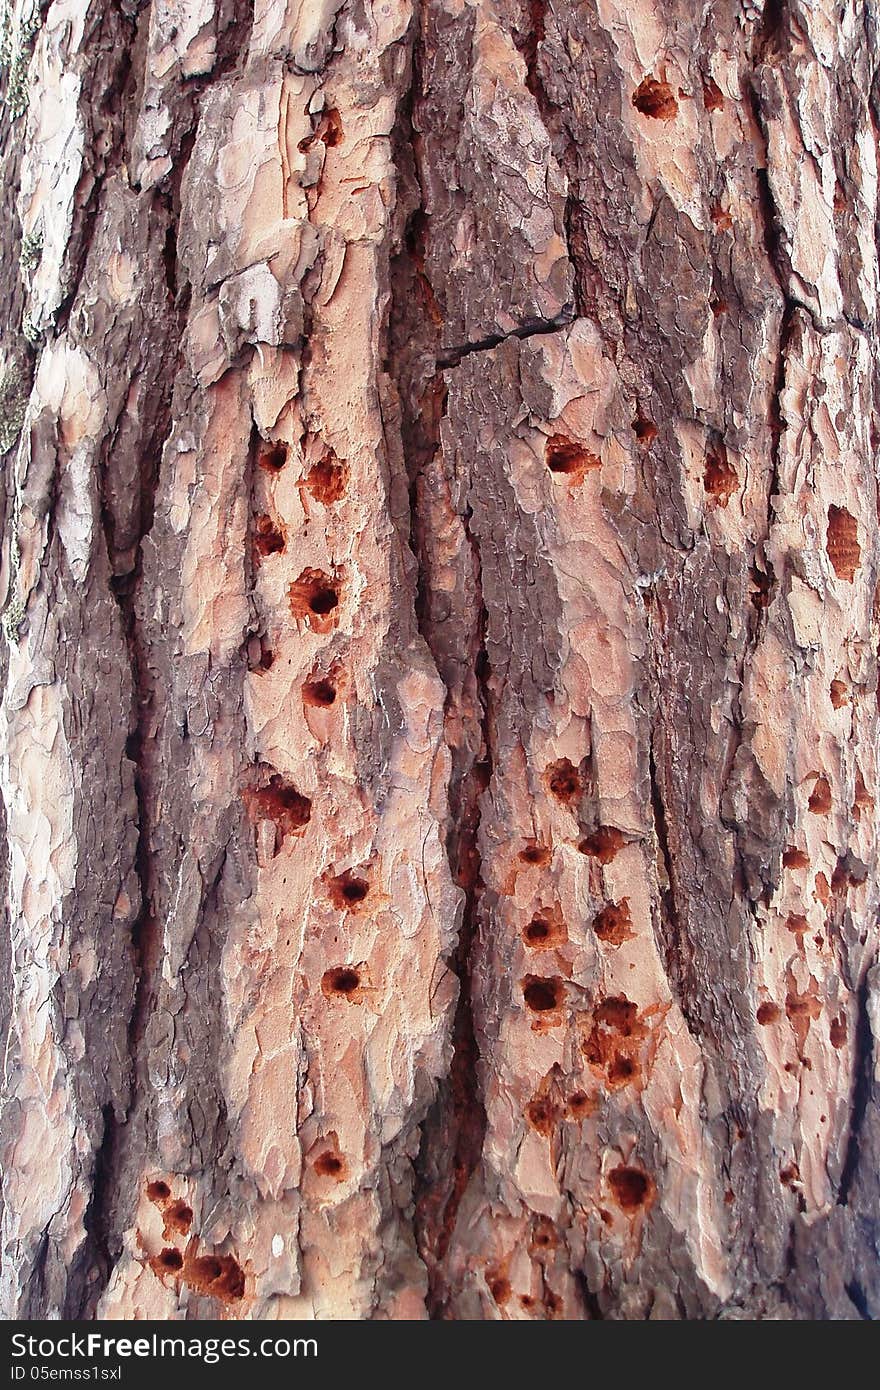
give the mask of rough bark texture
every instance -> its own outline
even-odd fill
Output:
[[[3,10],[22,55],[8,61],[2,130],[5,509],[1,792],[9,845],[3,954],[2,1309],[10,1317],[313,1318],[866,1318],[880,1316],[880,970],[878,960],[877,252],[878,19],[876,0],[305,0],[52,0],[29,39],[30,0]]]

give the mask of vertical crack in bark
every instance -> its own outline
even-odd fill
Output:
[[[425,1123],[418,1168],[421,1174],[434,1170],[433,1185],[424,1185],[421,1193],[419,1243],[429,1276],[428,1310],[431,1317],[443,1317],[452,1293],[444,1268],[462,1197],[481,1159],[486,1127],[486,1114],[478,1076],[480,1054],[474,1012],[476,998],[474,964],[480,921],[480,905],[484,887],[479,842],[482,796],[492,781],[490,726],[489,666],[486,645],[487,611],[482,593],[480,548],[470,528],[470,508],[462,519],[473,559],[476,591],[478,648],[472,662],[476,679],[480,747],[450,798],[450,828],[447,845],[453,875],[465,898],[456,950],[450,962],[459,980],[460,990],[453,1027],[453,1053],[448,1081],[441,1087],[438,1102]],[[429,1150],[441,1145],[445,1161],[437,1183],[437,1155]]]
[[[479,1046],[474,1017],[475,990],[473,969],[483,887],[479,843],[481,799],[491,777],[486,629],[488,617],[482,594],[480,544],[470,528],[470,509],[466,504],[460,517],[473,567],[464,581],[471,596],[473,622],[461,623],[452,660],[460,670],[472,670],[475,696],[466,717],[470,725],[453,751],[446,849],[452,874],[465,896],[456,948],[448,963],[459,979],[460,991],[453,1026],[451,1065],[432,1109],[423,1124],[414,1195],[416,1239],[428,1273],[428,1314],[442,1317],[449,1300],[444,1265],[462,1197],[481,1158],[486,1118],[477,1076]],[[448,625],[441,637],[431,613],[431,521],[428,511],[430,475],[442,455],[441,426],[448,396],[442,369],[457,364],[463,356],[497,345],[494,341],[468,343],[443,352],[438,341],[443,317],[425,268],[429,218],[426,210],[422,170],[423,146],[416,124],[416,110],[421,84],[424,11],[418,11],[414,21],[411,86],[395,131],[396,160],[402,184],[408,183],[409,210],[401,246],[392,263],[388,372],[399,393],[402,443],[410,490],[410,543],[417,562],[416,619],[441,676],[450,661]],[[518,336],[554,330],[557,324],[524,324]],[[457,695],[447,687],[447,711],[455,700],[459,716],[465,715]]]
[[[845,1206],[849,1204],[851,1193],[859,1171],[860,1149],[860,1138],[871,1102],[873,1086],[873,1037],[868,1009],[869,999],[869,984],[868,973],[866,969],[860,982],[857,996],[858,1014],[854,1040],[853,1077],[850,1107],[851,1118],[846,1150],[837,1197],[838,1205]]]
[[[660,883],[660,901],[658,943],[666,976],[682,1014],[692,1035],[699,1040],[702,1036],[703,1028],[698,1013],[694,1010],[692,1001],[700,996],[695,984],[693,958],[689,956],[690,936],[683,928],[678,909],[675,888],[675,868],[670,842],[664,795],[656,760],[655,748],[661,735],[659,724],[652,733],[649,751],[649,772],[653,820],[665,881]]]

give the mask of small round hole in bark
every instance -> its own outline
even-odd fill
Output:
[[[633,431],[639,444],[645,447],[650,446],[659,434],[658,428],[652,420],[640,415],[635,418],[632,424]]]
[[[177,1199],[165,1208],[164,1215],[165,1230],[184,1234],[188,1233],[193,1221],[193,1212],[190,1206],[182,1199]]]
[[[557,977],[540,977],[529,975],[522,981],[521,986],[524,1000],[528,1008],[533,1012],[539,1013],[552,1011],[560,1007],[563,999],[563,981]]]
[[[255,557],[257,561],[270,555],[284,552],[285,546],[285,539],[283,531],[268,514],[261,514],[256,519],[254,529],[253,544]]]
[[[290,609],[294,617],[304,619],[319,631],[326,631],[339,606],[340,600],[340,589],[338,583],[321,571],[306,569],[289,586]]]
[[[840,1012],[831,1022],[829,1028],[829,1035],[832,1046],[836,1049],[842,1048],[846,1045],[847,1037],[847,1030],[845,1016]]]
[[[521,862],[532,865],[541,866],[545,866],[550,860],[550,850],[545,846],[541,845],[536,842],[531,842],[518,852]]]
[[[315,1159],[313,1165],[315,1173],[319,1176],[329,1178],[339,1182],[344,1181],[346,1174],[346,1167],[345,1160],[331,1149],[323,1150]]]
[[[618,828],[609,826],[600,826],[591,834],[580,841],[578,845],[579,851],[587,856],[595,858],[603,865],[611,862],[626,842],[625,837]]]
[[[155,1204],[160,1204],[166,1201],[171,1195],[171,1190],[168,1184],[162,1180],[154,1180],[147,1184],[146,1192],[149,1200]]]
[[[280,441],[262,445],[259,456],[259,464],[269,472],[278,472],[286,465],[288,457],[288,446]]]
[[[593,453],[561,434],[554,434],[547,439],[545,446],[545,461],[548,468],[552,473],[565,476],[574,482],[581,482],[588,471],[601,469],[601,460]]]
[[[551,935],[552,929],[550,924],[545,918],[535,918],[525,927],[523,935],[527,943],[534,945],[546,942]]]
[[[187,1260],[184,1275],[186,1282],[198,1292],[204,1293],[227,1303],[241,1299],[245,1291],[245,1281],[244,1274],[237,1262],[232,1256],[206,1255]]]
[[[342,910],[356,910],[367,899],[370,889],[369,881],[356,875],[350,870],[342,873],[330,880],[330,896],[334,906]]]
[[[633,935],[628,899],[624,898],[618,903],[610,903],[597,914],[593,921],[593,929],[597,937],[606,944],[618,946]]]
[[[157,1258],[158,1263],[164,1270],[175,1271],[183,1268],[183,1256],[180,1251],[172,1247],[167,1247],[162,1250]]]
[[[356,968],[349,966],[341,966],[328,969],[322,977],[322,990],[326,997],[337,996],[351,999],[358,993],[361,983],[360,974]]]
[[[612,1088],[618,1088],[638,1079],[640,1070],[638,1062],[633,1058],[624,1053],[618,1053],[612,1059],[607,1068],[607,1079]]]
[[[632,95],[632,104],[641,113],[653,119],[669,121],[678,115],[678,104],[669,82],[658,80],[652,75],[647,75]]]
[[[765,1026],[771,1025],[779,1019],[781,1015],[781,1010],[776,1004],[770,1001],[765,1001],[758,1007],[756,1015],[757,1021],[760,1025]]]
[[[312,467],[305,480],[305,486],[314,498],[325,506],[338,502],[345,494],[349,477],[349,470],[346,463],[338,459],[334,452],[328,449]]]
[[[323,616],[328,614],[338,606],[339,599],[338,592],[332,587],[328,585],[318,589],[309,597],[309,607],[313,613]]]
[[[619,1166],[611,1171],[608,1176],[609,1185],[617,1205],[626,1212],[634,1212],[650,1204],[653,1197],[653,1182],[645,1172],[633,1166]]]
[[[562,758],[550,765],[547,770],[547,783],[552,794],[561,802],[569,804],[581,796],[581,784],[578,772],[568,758]]]
[[[596,1102],[583,1091],[578,1090],[572,1093],[567,1104],[568,1112],[573,1119],[580,1120],[594,1113],[596,1109]]]
[[[300,833],[309,822],[311,815],[311,801],[291,785],[285,782],[279,774],[273,774],[265,787],[247,789],[243,795],[248,811],[254,821],[271,820],[275,825],[282,845],[286,835]]]
[[[304,704],[313,707],[319,707],[328,708],[334,704],[337,697],[337,691],[333,681],[328,678],[319,678],[308,681],[303,685],[302,694]]]

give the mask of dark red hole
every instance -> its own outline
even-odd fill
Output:
[[[551,1011],[560,1006],[562,995],[562,982],[555,978],[547,978],[528,976],[522,983],[523,998],[528,1008],[534,1012],[542,1012]]]
[[[350,967],[335,967],[325,972],[322,978],[322,989],[325,995],[340,995],[344,997],[348,997],[354,994],[360,986],[360,976],[357,970]]]
[[[307,682],[303,687],[303,699],[306,704],[315,707],[328,707],[334,704],[337,694],[335,686],[329,679],[319,679],[314,681]]]

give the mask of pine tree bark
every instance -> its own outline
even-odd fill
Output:
[[[5,9],[21,57],[8,63],[3,137],[5,530],[0,789],[8,843],[3,956],[2,1311],[13,1318],[866,1318],[880,1316],[880,972],[878,961],[877,251],[878,9],[875,0],[715,0],[255,0],[51,0],[34,37],[21,0]]]

